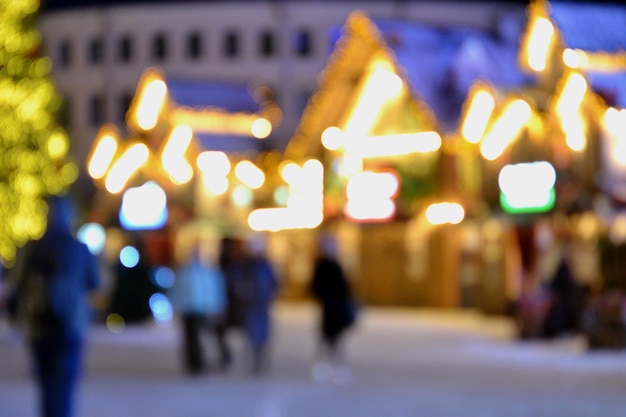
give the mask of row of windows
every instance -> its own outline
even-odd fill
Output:
[[[93,94],[88,98],[86,120],[88,125],[93,128],[98,128],[109,121],[120,125],[124,125],[127,112],[133,97],[133,93],[122,93],[116,101],[117,103],[116,110],[117,114],[113,115],[107,114],[107,110],[105,98],[102,94]],[[67,128],[75,121],[72,120],[73,110],[73,99],[70,97],[65,97],[64,101],[64,105],[59,115],[60,123]]]
[[[196,60],[206,56],[208,52],[206,38],[199,32],[189,32],[184,41],[184,54],[187,59]],[[257,39],[256,51],[260,57],[269,58],[278,55],[280,49],[279,39],[275,31],[268,30],[262,31]],[[172,54],[171,41],[165,33],[158,33],[150,40],[149,49],[150,58],[157,62],[166,60]],[[303,29],[292,34],[291,45],[291,54],[302,57],[309,57],[313,52],[311,31]],[[122,63],[129,63],[134,59],[137,49],[136,41],[129,35],[124,35],[117,40],[113,53],[116,61]],[[222,48],[221,55],[227,59],[236,59],[242,54],[242,37],[237,31],[231,30],[224,33],[222,40]],[[101,37],[95,37],[87,42],[87,62],[91,65],[97,65],[103,63],[105,59],[105,40]],[[59,45],[58,56],[58,65],[63,68],[69,68],[74,63],[74,45],[70,39],[63,39]]]

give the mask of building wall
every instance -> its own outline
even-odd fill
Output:
[[[282,149],[294,131],[309,96],[316,88],[318,75],[325,65],[330,48],[329,29],[343,24],[350,13],[357,9],[366,11],[374,18],[392,18],[407,19],[439,25],[464,25],[506,30],[506,16],[523,19],[524,5],[462,3],[430,2],[397,2],[375,1],[361,2],[338,1],[321,3],[313,2],[195,3],[183,4],[177,3],[146,6],[113,6],[54,11],[42,14],[40,21],[44,51],[53,61],[53,75],[59,91],[68,101],[68,130],[73,140],[73,153],[80,161],[84,159],[99,128],[106,121],[124,128],[125,105],[134,92],[141,73],[150,66],[159,66],[167,75],[240,82],[261,79],[275,91],[277,101],[284,113],[284,121],[269,140],[273,147]],[[223,55],[225,33],[232,30],[240,36],[241,53],[232,59]],[[269,57],[259,53],[260,36],[266,29],[276,33],[276,52]],[[193,33],[198,33],[205,48],[203,54],[193,59],[186,55],[187,38]],[[303,55],[294,50],[294,38],[303,29],[310,34],[310,53]],[[153,39],[161,33],[166,41],[168,52],[161,60],[152,55]],[[124,36],[132,41],[131,58],[123,62],[119,56],[119,43]],[[102,59],[94,64],[89,59],[91,42],[99,39],[102,43]],[[71,61],[64,65],[61,50],[63,42],[70,42]],[[95,112],[98,103],[102,108]]]

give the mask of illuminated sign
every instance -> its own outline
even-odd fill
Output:
[[[129,188],[123,195],[119,215],[120,222],[123,227],[128,230],[157,229],[165,225],[168,216],[166,195],[162,188],[158,186],[155,182],[150,181],[139,187]]]
[[[393,198],[396,196],[399,189],[399,180],[396,174],[392,172],[382,172],[364,171],[351,177],[346,188],[346,194],[347,200],[344,210],[345,214],[350,218],[357,221],[382,221],[390,219],[395,214],[396,208]]]
[[[521,213],[546,212],[550,210],[555,206],[556,194],[554,187],[556,180],[556,172],[553,166],[544,160],[539,162],[523,163],[512,165],[506,165],[500,172],[498,181],[501,190],[500,201],[503,210],[509,213]]]

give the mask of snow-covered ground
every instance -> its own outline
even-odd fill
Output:
[[[622,351],[600,351],[588,352],[582,339],[574,337],[550,341],[520,342],[514,339],[512,324],[508,319],[486,317],[472,312],[449,312],[407,309],[364,309],[357,326],[348,336],[347,355],[351,373],[348,383],[319,382],[311,376],[316,340],[315,308],[310,305],[280,305],[275,308],[270,371],[262,377],[249,377],[240,361],[228,374],[211,373],[193,379],[181,373],[177,326],[161,327],[155,325],[133,326],[116,335],[101,325],[92,329],[83,379],[79,394],[77,417],[168,417],[221,416],[235,417],[434,416],[581,417],[626,415],[626,353]],[[36,417],[35,393],[28,371],[28,361],[19,338],[5,327],[0,330],[0,417]],[[243,353],[242,337],[233,333],[232,340],[236,353]]]

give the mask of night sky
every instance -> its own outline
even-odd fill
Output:
[[[42,10],[53,10],[66,8],[94,6],[108,6],[118,4],[144,4],[167,3],[181,3],[181,1],[163,0],[41,0]],[[446,0],[452,3],[491,3],[528,4],[530,0]],[[626,6],[626,0],[554,0],[560,2],[578,3],[607,4],[622,4]],[[224,1],[206,0],[183,0],[188,3],[221,3]],[[400,3],[405,2],[433,2],[436,0],[396,0]],[[355,0],[354,3],[361,3],[368,0]],[[255,0],[241,0],[241,2],[254,2]],[[301,0],[281,0],[285,2],[291,1],[295,2]],[[317,0],[318,2],[323,1],[331,2],[333,0]],[[257,0],[255,1],[264,2],[269,0]],[[231,3],[238,0],[229,0]]]
[[[118,4],[144,4],[167,3],[181,3],[181,1],[163,0],[41,0],[42,10],[50,10],[75,7],[98,6],[104,6]],[[527,4],[529,0],[488,0],[488,2],[497,3]],[[185,2],[192,3],[223,3],[223,1],[207,0],[185,0]],[[483,2],[483,0],[448,0],[452,2],[463,2],[467,3],[478,2]],[[241,0],[241,2],[254,2],[255,0]],[[426,2],[434,0],[418,0],[416,2]],[[365,0],[355,0],[354,3],[361,3]],[[400,0],[397,2],[411,2],[411,0]],[[300,0],[282,0],[283,2],[290,1],[296,2]],[[259,2],[268,0],[257,0]],[[228,0],[231,4],[233,0]],[[333,0],[325,0],[330,2]]]

